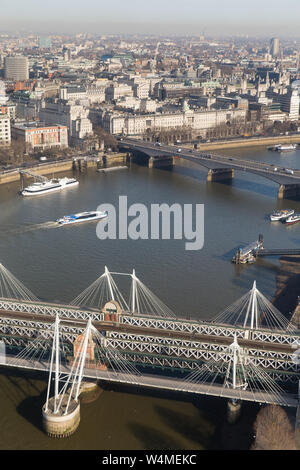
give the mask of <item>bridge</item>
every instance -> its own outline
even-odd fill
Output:
[[[269,403],[298,408],[299,398],[297,394],[300,369],[299,351],[300,345],[300,331],[273,306],[257,288],[255,281],[250,291],[210,321],[200,321],[179,317],[138,278],[134,269],[132,273],[110,272],[107,267],[98,278],[69,304],[43,303],[4,267],[0,264],[0,338],[6,350],[0,359],[1,366],[30,370],[36,370],[49,374],[47,400],[43,408],[45,427],[49,435],[66,435],[66,429],[77,428],[79,421],[79,396],[83,380],[92,379],[101,381],[129,384],[133,386],[220,397],[230,400],[231,411],[235,413],[242,401]],[[128,276],[132,282],[128,297],[117,287],[116,279],[120,276]]]
[[[278,184],[279,185],[278,198],[280,199],[300,196],[300,170],[285,168],[279,166],[231,157],[219,155],[198,150],[188,150],[183,147],[179,153],[177,147],[161,144],[157,145],[149,142],[124,137],[119,139],[118,145],[120,150],[132,152],[137,158],[147,158],[150,167],[161,166],[173,166],[173,156],[196,163],[208,169],[207,181],[215,181],[228,180],[234,178],[234,170],[248,172],[264,177]]]

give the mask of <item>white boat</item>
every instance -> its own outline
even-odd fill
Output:
[[[58,179],[59,178],[54,178],[50,180],[45,179],[45,180],[39,182],[35,182],[21,191],[22,196],[35,196],[44,194],[52,192],[58,191],[72,187],[76,186],[80,183],[76,179],[72,178],[65,177]]]
[[[287,210],[278,210],[273,212],[270,216],[270,220],[272,221],[276,221],[283,220],[294,214],[294,210],[290,209],[285,209]]]
[[[56,220],[58,223],[62,225],[80,223],[95,220],[99,220],[107,217],[108,214],[107,211],[101,212],[103,211],[87,211],[85,212],[84,212],[68,215],[65,216]]]
[[[297,146],[296,144],[289,144],[285,145],[281,144],[277,144],[277,145],[269,147],[268,146],[268,150],[281,152],[285,152],[292,151],[296,150]]]
[[[294,214],[290,216],[285,220],[285,224],[288,225],[290,225],[296,223],[300,221],[300,213],[295,213],[297,214]]]
[[[276,150],[279,152],[285,152],[292,151],[296,150],[297,146],[294,144],[290,144],[288,145],[278,145]]]

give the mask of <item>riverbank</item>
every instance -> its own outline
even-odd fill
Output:
[[[97,158],[91,159],[80,156],[65,160],[39,164],[33,167],[23,168],[18,168],[1,172],[0,173],[0,185],[19,181],[20,177],[20,170],[29,171],[34,174],[42,176],[51,174],[52,175],[59,173],[74,171],[74,162],[79,161],[85,161],[86,166],[81,165],[80,169],[96,168],[105,168],[113,166],[120,163],[127,163],[128,158],[126,153],[115,152],[117,153],[112,153],[100,155]],[[75,165],[77,171],[79,167]]]
[[[216,141],[214,142],[197,144],[197,150],[215,150],[235,148],[240,148],[258,146],[263,146],[267,147],[278,144],[283,143],[289,144],[292,143],[300,143],[300,134],[296,134],[298,135],[270,137],[247,138],[232,140]],[[192,144],[188,145],[184,145],[184,147],[193,148]]]

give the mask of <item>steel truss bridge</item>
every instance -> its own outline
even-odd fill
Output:
[[[54,327],[59,318],[59,336],[66,354],[71,357],[74,353],[73,347],[78,338],[85,334],[88,323],[101,337],[102,357],[114,357],[114,371],[84,366],[82,376],[142,386],[224,397],[234,399],[281,404],[285,406],[298,406],[297,390],[300,376],[300,332],[274,308],[258,290],[255,283],[250,291],[212,321],[200,321],[177,318],[133,273],[112,273],[106,268],[104,273],[69,305],[40,302],[0,264],[0,293],[5,294],[3,286],[14,283],[14,293],[24,298],[0,297],[0,337],[6,348],[6,356],[1,363],[6,366],[45,371],[49,371],[49,356],[51,352]],[[113,274],[132,276],[131,296],[128,304],[114,281]],[[129,375],[126,364],[140,372]],[[39,361],[35,358],[45,352],[46,359]],[[35,353],[30,356],[25,354],[27,350]],[[87,305],[91,298],[95,304]],[[69,367],[65,362],[65,374]],[[202,378],[204,373],[210,380]],[[147,312],[142,310],[146,306]]]

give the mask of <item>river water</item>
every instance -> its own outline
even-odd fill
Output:
[[[67,303],[74,298],[103,272],[105,264],[111,271],[130,272],[135,268],[137,276],[165,303],[178,315],[199,319],[211,319],[250,289],[255,279],[261,292],[271,299],[274,294],[279,263],[277,258],[262,259],[251,265],[235,266],[230,262],[236,248],[257,239],[259,233],[263,234],[265,248],[299,248],[300,224],[288,227],[280,223],[270,223],[268,216],[275,208],[292,208],[300,213],[300,201],[277,201],[278,186],[269,180],[243,172],[236,172],[234,180],[229,183],[206,183],[206,170],[189,162],[183,162],[172,171],[149,169],[132,164],[128,170],[100,173],[90,170],[87,175],[79,175],[79,186],[60,193],[34,198],[23,198],[18,195],[19,184],[3,185],[0,189],[0,262],[41,299]],[[96,402],[82,406],[80,429],[69,439],[58,441],[47,438],[41,429],[41,406],[45,397],[46,379],[32,374],[10,374],[2,369],[0,377],[0,448],[67,449],[189,449],[222,447],[220,433],[225,411],[224,401],[201,398],[196,404],[180,396],[161,394],[132,393],[128,390],[105,390]],[[99,240],[96,235],[96,223],[56,228],[52,222],[63,215],[86,210],[95,210],[100,203],[111,203],[117,207],[120,194],[128,196],[128,205],[138,202],[150,207],[151,203],[205,204],[205,238],[203,250],[185,251],[185,240]],[[286,154],[269,152],[264,148],[226,150],[227,154],[300,169],[300,150]],[[124,277],[120,285],[125,291],[128,287]]]

